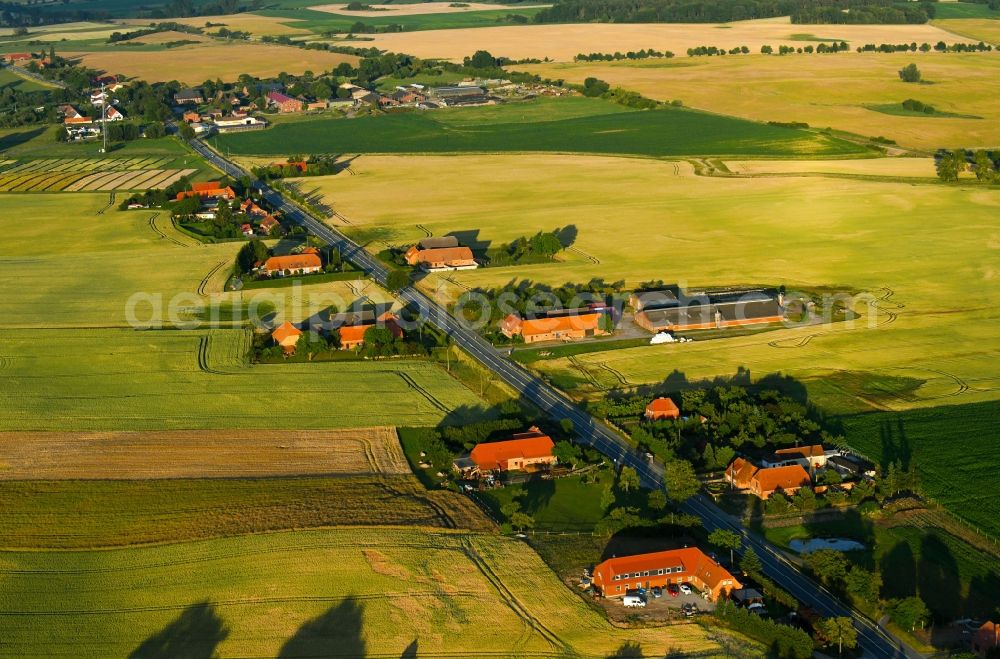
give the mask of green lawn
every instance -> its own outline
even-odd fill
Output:
[[[6,68],[0,68],[0,91],[8,88],[23,92],[39,91],[52,89],[52,88],[41,84],[35,81],[27,79],[17,75]]]
[[[855,155],[866,153],[861,147],[829,136],[675,108],[626,112],[606,101],[579,98],[481,108],[459,108],[348,119],[322,119],[277,125],[267,131],[217,136],[210,141],[219,149],[242,155],[260,155],[296,153],[394,153],[509,152],[536,151],[643,155],[648,156],[705,155],[818,156]]]
[[[987,5],[982,3],[962,2],[940,2],[935,4],[935,19],[959,19],[982,18],[1000,18],[1000,12],[990,9]]]
[[[535,518],[536,528],[542,530],[591,530],[605,516],[600,504],[603,491],[603,485],[583,483],[580,476],[547,480],[534,480],[522,485],[515,485],[485,492],[483,496],[500,517],[500,508],[517,497],[521,502],[523,511]],[[604,477],[609,483],[612,479],[610,474],[604,473]]]
[[[996,516],[1000,478],[997,473],[995,452],[991,443],[983,440],[995,435],[1000,411],[1000,402],[992,402],[938,407],[890,413],[870,413],[840,419],[848,442],[876,462],[900,461],[917,471],[921,486],[927,494],[970,523],[1000,540],[1000,521]]]

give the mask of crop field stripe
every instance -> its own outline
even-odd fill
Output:
[[[97,191],[104,190],[107,183],[121,176],[121,172],[117,170],[109,172],[105,172],[100,175],[89,183],[87,185],[84,189],[87,191]]]
[[[70,192],[81,191],[92,181],[104,175],[101,173],[85,172],[84,176],[65,188],[65,190]]]
[[[130,181],[138,176],[142,175],[142,172],[126,171],[104,182],[101,189],[110,191],[116,189],[124,183]]]
[[[32,191],[41,191],[48,190],[53,183],[63,180],[66,176],[66,172],[56,172],[40,178],[27,190]]]
[[[71,184],[86,176],[88,174],[81,172],[68,172],[63,180],[52,185],[47,191],[50,192],[57,192],[61,191]]]
[[[119,190],[143,190],[146,188],[146,184],[162,174],[163,174],[163,169],[151,169],[144,172],[142,175],[135,178],[128,182],[129,188],[122,185],[117,188]]]
[[[169,186],[183,177],[195,172],[197,170],[191,169],[176,170],[171,174],[166,175],[161,180],[157,180],[148,184],[152,187],[160,188],[164,188]]]

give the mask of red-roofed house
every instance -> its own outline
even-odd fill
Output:
[[[281,113],[302,112],[304,105],[302,100],[292,97],[277,91],[270,91],[266,97],[270,105],[276,106]]]
[[[390,331],[394,338],[403,338],[403,332],[398,323],[398,317],[387,311],[375,319],[360,319],[350,324],[341,325],[338,329],[341,349],[346,350],[356,348],[364,343],[364,336],[369,328],[381,325]]]
[[[807,446],[779,449],[775,451],[772,456],[762,461],[764,466],[771,467],[798,464],[807,470],[813,468],[820,468],[826,465],[827,457],[824,448],[821,444]]]
[[[282,256],[271,256],[265,263],[263,267],[264,272],[272,277],[278,277],[319,272],[322,268],[322,262],[319,256],[315,254],[293,254]]]
[[[731,484],[734,488],[741,490],[746,490],[750,488],[751,479],[758,469],[755,465],[743,458],[737,457],[727,468],[725,474],[725,480]]]
[[[476,471],[480,472],[521,470],[532,471],[554,465],[558,461],[552,454],[554,444],[551,438],[543,433],[536,427],[531,427],[528,432],[516,434],[509,440],[476,444],[466,459],[471,465],[462,460],[456,461],[456,467],[465,472]]]
[[[190,191],[182,191],[177,194],[176,200],[181,200],[185,198],[197,196],[203,198],[224,198],[230,200],[235,199],[236,195],[232,188],[228,186],[220,188],[221,183],[217,181],[211,182],[193,183]]]
[[[286,321],[274,330],[271,335],[276,344],[283,348],[286,353],[291,353],[295,351],[295,347],[303,332],[290,322]]]
[[[794,494],[798,489],[811,485],[810,475],[799,465],[795,465],[760,469],[751,477],[749,491],[762,499],[768,499],[778,488],[788,495]]]
[[[526,343],[559,340],[568,340],[599,336],[607,334],[600,326],[603,312],[586,309],[576,309],[536,319],[522,319],[518,314],[510,314],[500,324],[501,332],[509,338],[520,335]]]
[[[8,53],[3,56],[5,61],[10,64],[16,64],[23,63],[34,59],[30,53]]]
[[[258,228],[262,235],[270,235],[281,226],[276,218],[272,215],[266,215],[260,223]]]
[[[645,409],[645,418],[649,420],[653,420],[676,419],[680,418],[680,410],[670,398],[666,397],[655,398]]]
[[[442,270],[455,270],[474,269],[478,267],[471,248],[464,246],[438,247],[423,249],[418,245],[412,245],[405,254],[406,262],[412,266],[419,266],[429,271]]]
[[[610,558],[597,565],[593,571],[593,584],[603,597],[622,597],[627,591],[642,587],[647,589],[656,586],[663,587],[669,584],[687,584],[706,593],[709,599],[716,600],[733,590],[742,588],[742,584],[726,570],[697,548],[693,547],[638,555]]]
[[[986,621],[974,634],[971,645],[972,651],[981,659],[986,659],[992,649],[1000,647],[1000,624],[989,621]]]

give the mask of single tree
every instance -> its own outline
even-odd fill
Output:
[[[734,565],[734,552],[740,549],[741,545],[741,537],[736,532],[724,529],[717,529],[709,534],[708,539],[711,544],[722,549],[728,549],[730,553],[730,565]]]
[[[908,83],[917,83],[921,81],[921,74],[916,64],[910,63],[897,72],[901,80]]]
[[[740,569],[746,574],[752,576],[758,575],[762,573],[763,567],[762,563],[760,559],[752,548],[748,548],[744,553],[740,561]]]
[[[647,504],[650,509],[656,511],[661,511],[665,509],[667,504],[667,500],[665,491],[656,489],[658,490],[651,490],[648,495]]]
[[[625,466],[620,470],[617,486],[625,493],[626,493],[639,488],[640,484],[639,476],[634,468]]]
[[[666,462],[664,470],[664,484],[668,498],[678,503],[685,501],[698,493],[701,485],[691,464],[685,460],[675,459]]]
[[[387,278],[387,287],[390,291],[395,292],[410,285],[410,274],[404,270],[393,269],[389,274]]]
[[[534,527],[535,522],[532,517],[522,512],[514,512],[510,518],[510,523],[513,528],[519,532]]]
[[[838,646],[838,655],[842,656],[844,646],[850,649],[856,647],[857,643],[857,632],[850,617],[841,617],[828,618],[818,621],[816,627],[818,633],[830,643],[836,642]]]
[[[920,597],[916,596],[911,596],[906,598],[894,600],[889,604],[888,611],[891,619],[902,627],[911,631],[915,630],[918,626],[922,628],[926,623],[929,618],[930,613],[926,605]]]

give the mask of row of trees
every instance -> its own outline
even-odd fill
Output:
[[[979,182],[989,184],[1000,183],[1000,152],[983,150],[971,151],[959,149],[958,150],[938,152],[936,156],[936,171],[939,178],[943,181],[950,182],[958,180],[961,173],[971,170]]]
[[[653,58],[670,58],[674,57],[674,53],[670,51],[657,51],[651,48],[645,50],[621,52],[617,51],[614,53],[600,53],[596,52],[588,54],[581,53],[574,56],[574,61],[606,61],[637,60]]]

